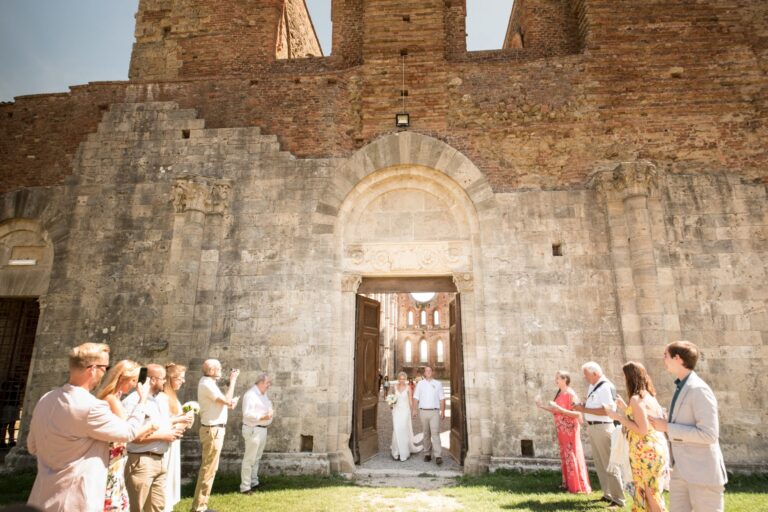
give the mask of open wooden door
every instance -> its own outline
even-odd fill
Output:
[[[356,328],[354,366],[353,430],[351,442],[351,447],[356,464],[362,463],[378,454],[377,411],[379,394],[378,383],[380,303],[376,301],[357,294],[356,301]]]
[[[468,443],[465,412],[464,377],[460,298],[460,294],[456,294],[455,299],[449,303],[449,315],[450,363],[451,367],[450,374],[450,387],[451,391],[450,402],[451,425],[450,440],[450,455],[462,466],[467,452]]]

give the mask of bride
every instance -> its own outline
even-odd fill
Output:
[[[398,373],[398,382],[390,388],[396,400],[392,408],[392,413],[393,431],[391,448],[393,459],[404,461],[408,459],[411,453],[419,452],[422,448],[415,445],[415,440],[413,432],[411,411],[412,409],[412,392],[410,387],[407,382],[407,376],[405,372]]]

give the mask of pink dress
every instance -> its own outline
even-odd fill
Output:
[[[591,488],[580,436],[580,425],[578,419],[559,413],[554,413],[554,418],[560,450],[563,483],[563,487],[572,493],[591,493]],[[572,410],[572,397],[567,393],[559,393],[555,400],[559,406],[567,410]]]

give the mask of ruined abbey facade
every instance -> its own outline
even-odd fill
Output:
[[[129,81],[74,85],[69,93],[26,96],[0,106],[0,297],[7,301],[36,299],[39,311],[25,386],[21,435],[38,397],[67,378],[66,349],[87,340],[109,342],[113,357],[189,365],[184,399],[193,399],[202,360],[210,356],[243,370],[238,395],[262,370],[276,376],[271,393],[277,412],[267,448],[266,465],[309,472],[351,471],[355,369],[356,296],[368,280],[441,278],[460,301],[467,473],[523,464],[558,455],[551,420],[533,405],[536,395],[550,396],[555,369],[572,370],[579,393],[586,388],[578,375],[581,362],[596,360],[622,389],[621,366],[627,359],[645,362],[667,404],[674,386],[661,361],[665,342],[688,338],[704,350],[699,370],[719,397],[722,448],[730,468],[767,467],[768,365],[768,2],[758,0],[516,0],[503,49],[467,52],[464,13],[466,0],[332,0],[333,50],[323,57],[302,0],[140,0]],[[241,442],[238,428],[229,428],[222,465],[237,468]],[[395,127],[395,114],[408,112],[410,126]],[[21,463],[25,456],[22,442],[8,458]]]

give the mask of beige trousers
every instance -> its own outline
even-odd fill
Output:
[[[267,435],[267,428],[243,425],[242,429],[242,433],[244,440],[245,449],[241,466],[241,478],[240,491],[245,492],[258,485],[259,481],[258,475],[259,465],[266,443]]]
[[[440,414],[439,410],[429,410],[419,409],[419,415],[422,427],[423,437],[423,454],[430,455],[430,449],[434,458],[441,457],[442,449],[440,439]]]
[[[165,505],[165,484],[167,468],[163,456],[152,455],[147,453],[141,454],[129,453],[125,474],[125,478],[131,512],[163,512]]]
[[[689,483],[679,476],[677,472],[673,468],[670,484],[670,512],[724,512],[724,486],[720,485],[698,485]]]
[[[201,426],[199,432],[199,436],[201,444],[202,460],[198,475],[192,507],[192,511],[204,511],[207,509],[212,487],[216,473],[218,469],[219,461],[224,439],[225,431],[225,427],[213,427]]]
[[[587,426],[587,432],[591,443],[593,460],[603,494],[610,499],[622,505],[625,503],[625,498],[621,479],[615,475],[607,472],[606,469],[610,460],[611,438],[611,434],[616,427],[612,423],[600,423]]]

